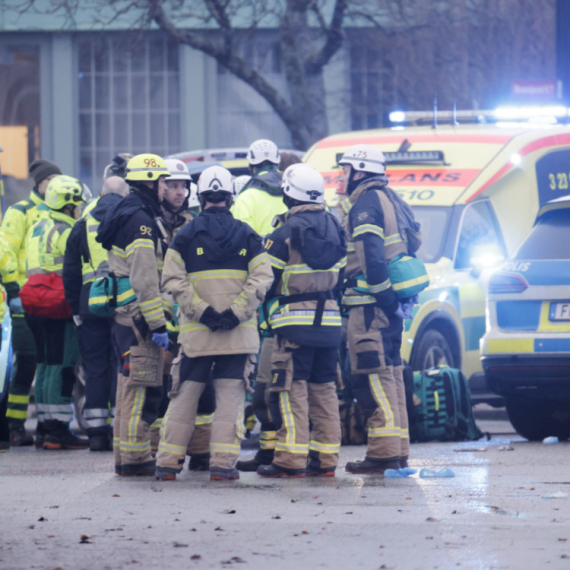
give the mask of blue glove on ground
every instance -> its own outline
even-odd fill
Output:
[[[157,345],[164,348],[165,350],[168,349],[169,344],[169,340],[168,333],[166,332],[161,333],[155,332],[152,335],[152,341]]]

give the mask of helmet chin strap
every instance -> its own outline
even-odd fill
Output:
[[[356,171],[355,170],[351,165],[350,170],[350,172],[347,183],[346,188],[346,192],[348,196],[350,196],[354,190],[355,186],[354,176]]]

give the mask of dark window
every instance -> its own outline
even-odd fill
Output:
[[[565,260],[570,259],[570,209],[550,211],[542,217],[539,223],[532,231],[516,254],[514,259],[529,260],[538,260],[542,259],[553,260]]]

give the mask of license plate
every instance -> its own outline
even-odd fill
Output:
[[[561,303],[551,303],[550,307],[549,320],[554,321],[570,321],[570,302],[563,302]]]

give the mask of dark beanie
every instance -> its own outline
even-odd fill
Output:
[[[29,173],[34,180],[36,187],[46,178],[52,175],[61,175],[62,172],[58,166],[52,162],[45,160],[35,160],[30,164],[29,169]]]

